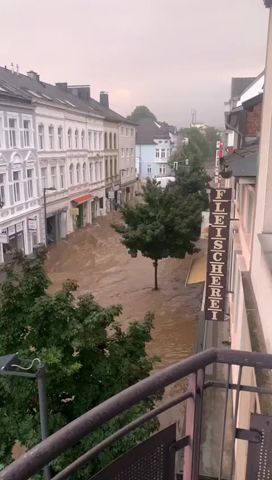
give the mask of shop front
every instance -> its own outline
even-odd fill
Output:
[[[73,220],[73,230],[81,228],[91,223],[92,217],[92,212],[91,203],[94,198],[92,194],[87,194],[80,197],[76,198],[72,200],[72,206],[70,210],[71,215]]]
[[[48,245],[57,243],[61,238],[65,238],[67,231],[67,208],[66,208],[53,212],[47,214],[46,222],[47,238],[47,243]]]
[[[12,256],[15,251],[22,251],[25,255],[32,253],[35,245],[40,241],[38,228],[39,224],[39,219],[37,215],[33,215],[28,217],[24,217],[24,220],[11,222],[1,227],[0,240],[0,258],[1,262],[7,262],[11,260]]]

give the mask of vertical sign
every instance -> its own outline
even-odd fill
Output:
[[[208,239],[207,275],[206,282],[205,316],[205,320],[223,321],[224,319],[227,273],[228,251],[230,217],[232,188],[217,188],[211,189],[210,200],[209,234]]]
[[[221,141],[217,141],[216,144],[216,149],[215,168],[215,183],[218,187],[219,183],[219,179],[220,165],[220,159],[222,158],[223,154],[223,144]]]

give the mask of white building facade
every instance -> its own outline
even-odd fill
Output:
[[[135,195],[136,181],[137,181],[136,174],[136,159],[135,142],[136,134],[135,125],[122,123],[119,127],[119,167],[121,175],[120,177],[121,199],[121,203],[125,203],[131,201]]]
[[[30,254],[33,250],[33,246],[41,241],[40,233],[41,211],[39,199],[38,176],[38,161],[36,151],[36,143],[34,125],[34,111],[30,101],[22,95],[9,90],[8,86],[1,86],[0,91],[0,204],[0,262],[8,261],[12,250],[16,249],[21,250],[26,254]]]

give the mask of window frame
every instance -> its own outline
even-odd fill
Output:
[[[19,143],[19,134],[18,136],[19,130],[18,132],[19,126],[19,120],[18,115],[14,114],[9,114],[7,118],[8,130],[8,144],[10,149],[14,148],[18,148],[20,146]],[[11,128],[9,123],[12,119],[15,123],[15,126]],[[12,141],[11,140],[13,136],[12,134],[14,134],[14,137]],[[15,140],[14,143],[13,145],[13,140]]]
[[[62,126],[58,126],[57,134],[58,136],[58,148],[59,150],[63,150],[63,128]]]
[[[49,148],[50,150],[54,150],[55,146],[54,124],[53,126],[52,124],[48,126],[48,132],[49,144]]]
[[[30,199],[34,198],[34,188],[33,175],[34,169],[32,168],[27,168],[26,171],[27,189],[27,195],[28,199]],[[29,178],[28,173],[31,172],[31,176]]]
[[[45,150],[45,146],[44,129],[44,125],[43,123],[39,123],[38,128],[38,146],[39,150]],[[39,130],[43,129],[42,130],[42,131]]]
[[[12,178],[13,192],[13,196],[14,204],[16,203],[20,203],[21,201],[21,170],[13,170],[12,173]],[[15,182],[14,176],[17,172],[18,174],[18,178]],[[16,193],[17,188],[18,186],[18,190]],[[16,198],[17,197],[19,198]]]

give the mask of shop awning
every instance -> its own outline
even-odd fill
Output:
[[[186,281],[186,285],[190,285],[200,283],[204,283],[206,279],[207,258],[206,254],[199,256],[195,256],[192,261],[187,277]]]
[[[84,203],[93,198],[94,198],[92,194],[87,194],[85,195],[72,200],[74,203],[78,205]]]

